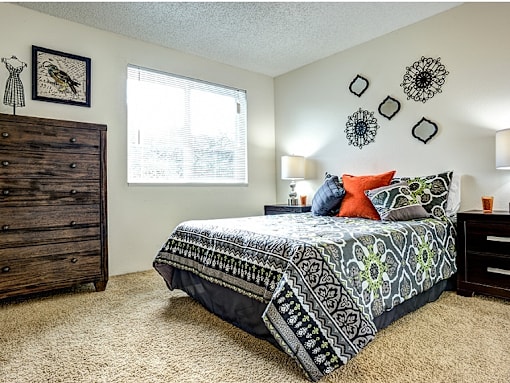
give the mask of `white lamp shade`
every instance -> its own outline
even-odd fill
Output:
[[[496,132],[496,169],[505,169],[510,170],[510,129],[507,129]]]
[[[281,156],[281,179],[293,179],[295,180],[300,179],[304,179],[305,173],[305,160],[303,156]]]

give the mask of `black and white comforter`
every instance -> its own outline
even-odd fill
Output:
[[[429,218],[420,220],[395,222],[376,221],[358,218],[320,217],[307,213],[185,222],[177,227],[154,260],[154,266],[165,265],[193,272],[204,279],[229,288],[267,304],[262,320],[283,350],[298,361],[311,380],[316,380],[344,364],[373,339],[377,330],[372,319],[456,273],[455,258],[455,225],[450,220]]]

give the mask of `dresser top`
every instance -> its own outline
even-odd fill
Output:
[[[34,117],[18,115],[12,115],[0,113],[0,123],[5,122],[10,123],[35,125],[39,124],[44,125],[58,126],[72,128],[84,129],[84,128],[88,129],[107,130],[107,126],[103,124],[73,121],[65,120],[61,120],[38,117]]]

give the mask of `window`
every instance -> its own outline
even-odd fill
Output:
[[[247,184],[247,116],[246,91],[175,75],[129,65],[128,70],[127,88],[128,160],[128,183],[223,184]]]

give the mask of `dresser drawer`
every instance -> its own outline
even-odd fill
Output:
[[[44,256],[69,255],[79,255],[83,256],[87,255],[92,256],[100,256],[100,239],[95,240],[88,240],[82,241],[76,240],[73,242],[66,242],[46,244],[35,244],[31,246],[26,246],[19,248],[0,247],[0,263],[14,260],[36,258]]]
[[[18,207],[14,208],[8,207],[0,207],[0,234],[13,230],[28,229],[46,229],[51,228],[78,227],[82,225],[99,225],[100,221],[100,210],[99,205],[77,205],[73,206],[48,206],[26,207]]]
[[[29,230],[0,230],[0,248],[21,248],[25,246],[45,245],[49,244],[64,243],[75,241],[93,241],[101,238],[101,230],[98,224],[97,226],[76,227],[65,229]]]
[[[506,257],[474,253],[466,253],[466,282],[502,288],[506,289],[510,289],[510,256]]]
[[[86,180],[70,182],[64,181],[59,182],[55,180],[41,178],[40,180],[32,179],[0,179],[0,207],[11,206],[78,204],[99,204],[99,195],[100,187],[99,180],[95,181],[90,181]]]
[[[491,253],[502,254],[510,254],[510,225],[503,223],[470,221],[465,221],[465,234],[466,248],[471,251]]]
[[[71,152],[75,153],[94,154],[98,154],[100,150],[100,135],[99,131],[94,131],[54,126],[41,125],[37,124],[16,124],[0,121],[0,149],[17,151],[21,150]]]
[[[99,156],[80,154],[72,154],[41,152],[7,152],[0,150],[0,178],[14,177],[21,178],[30,178],[51,177],[81,179],[100,179],[100,165]]]
[[[101,256],[86,256],[71,254],[36,258],[27,260],[18,259],[20,260],[5,262],[0,261],[0,295],[9,295],[9,290],[23,290],[27,293],[32,289],[36,290],[42,285],[50,284],[57,287],[60,283],[68,285],[85,281],[90,281],[101,278]]]

